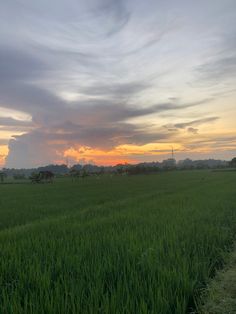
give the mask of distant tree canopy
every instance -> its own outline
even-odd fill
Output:
[[[7,176],[7,174],[5,172],[1,171],[0,174],[0,181],[3,182],[4,182],[4,180]]]
[[[53,173],[53,174],[62,175],[66,174],[70,171],[69,170],[67,166],[63,164],[64,165],[48,165],[43,167],[39,167],[37,170],[40,172],[48,172],[46,171]]]
[[[25,175],[23,174],[15,174],[17,175],[13,175],[14,180],[21,180],[25,179]]]
[[[50,171],[41,171],[37,173],[35,172],[34,172],[31,174],[30,179],[32,182],[33,183],[48,182],[52,182],[53,178],[54,178],[54,174]]]
[[[230,166],[235,167],[236,167],[236,157],[234,157],[230,162]]]
[[[52,177],[43,175],[45,173],[51,173],[57,177],[69,176],[73,178],[84,178],[88,176],[97,176],[105,174],[124,175],[142,174],[155,172],[158,171],[184,170],[193,169],[221,169],[231,167],[236,168],[236,156],[231,161],[210,159],[200,160],[192,160],[188,158],[187,159],[176,161],[173,157],[160,162],[156,161],[148,162],[144,162],[136,164],[130,164],[126,163],[113,166],[99,166],[92,164],[76,164],[71,167],[64,165],[58,165],[54,164],[36,168],[25,169],[3,168],[0,172],[0,182],[3,182],[6,177],[13,178],[17,180],[23,179],[23,175],[26,179],[30,178],[32,182],[52,182]]]
[[[76,178],[80,177],[80,170],[79,170],[74,167],[72,169],[71,167],[69,174],[72,178]]]
[[[89,172],[84,168],[81,167],[81,168],[79,171],[78,168],[74,167],[73,166],[70,170],[69,175],[73,178],[84,178],[88,176],[89,176]]]

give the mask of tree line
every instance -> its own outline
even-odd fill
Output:
[[[194,160],[188,159],[177,161],[173,158],[168,159],[161,162],[145,162],[137,164],[118,164],[114,166],[100,166],[89,164],[83,165],[77,164],[70,167],[63,165],[49,165],[44,167],[25,169],[3,168],[0,172],[0,182],[4,182],[7,177],[11,177],[15,180],[23,180],[30,179],[33,183],[52,182],[54,177],[63,177],[68,176],[72,178],[85,178],[89,176],[97,176],[105,174],[124,175],[131,175],[153,173],[153,172],[173,170],[209,169],[213,169],[236,168],[236,156],[231,161],[217,160],[213,159],[201,160]]]

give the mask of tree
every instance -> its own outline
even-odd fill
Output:
[[[52,183],[54,176],[54,174],[50,171],[41,171],[39,172],[39,176],[41,180],[42,181],[46,182],[50,182]]]
[[[30,179],[32,183],[40,183],[41,179],[39,173],[34,172],[30,175],[29,179]]]
[[[230,166],[232,167],[236,167],[236,157],[234,157],[230,162]]]
[[[81,175],[81,176],[83,179],[87,177],[88,175],[89,177],[89,173],[84,169],[83,168]]]
[[[17,174],[13,175],[14,180],[21,180],[25,179],[25,174]]]
[[[5,178],[7,177],[7,174],[5,172],[1,171],[0,174],[0,179],[1,183],[3,183]]]
[[[40,171],[39,173],[35,172],[32,173],[30,177],[29,177],[32,182],[33,183],[48,182],[52,182],[54,175],[52,172],[48,171]]]
[[[72,167],[69,172],[70,177],[75,178],[79,178],[80,176],[80,170],[79,170],[74,167]]]

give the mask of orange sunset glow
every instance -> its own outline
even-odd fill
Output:
[[[113,165],[127,163],[137,163],[135,156],[152,156],[153,160],[158,156],[169,154],[171,155],[171,147],[173,147],[173,143],[172,145],[162,143],[158,145],[155,143],[150,143],[141,146],[133,145],[122,145],[118,146],[113,149],[108,151],[96,149],[90,147],[70,148],[64,152],[64,156],[71,158],[77,162],[82,161],[87,163],[91,162],[100,165]],[[175,144],[176,149],[179,149],[181,147],[179,144]]]

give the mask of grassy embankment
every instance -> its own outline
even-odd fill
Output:
[[[226,264],[224,265],[223,269],[218,271],[216,275],[210,282],[205,292],[198,302],[199,303],[198,308],[198,314],[235,314],[236,312],[236,247],[233,252],[229,256],[226,260]]]

